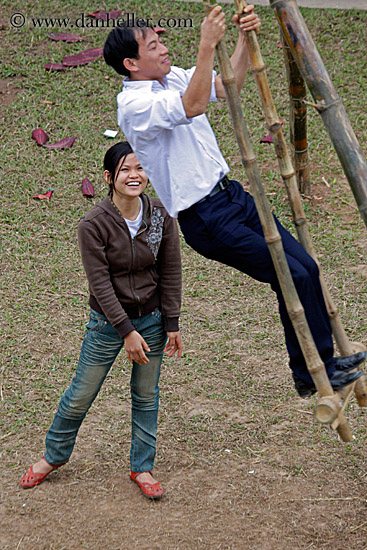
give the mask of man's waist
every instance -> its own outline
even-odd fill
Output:
[[[199,204],[206,201],[208,198],[212,197],[218,193],[225,190],[230,184],[231,182],[227,176],[225,175],[224,177],[220,179],[210,192],[210,193],[196,203],[197,204]]]

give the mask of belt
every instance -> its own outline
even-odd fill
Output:
[[[231,182],[226,175],[221,179],[218,182],[211,191],[210,193],[196,203],[197,204],[199,204],[205,201],[210,197],[212,197],[218,193],[219,192],[224,190],[229,186]]]

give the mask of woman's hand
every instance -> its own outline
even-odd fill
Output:
[[[183,349],[182,347],[182,343],[181,336],[179,331],[175,331],[177,332],[167,332],[168,341],[166,346],[164,350],[165,352],[169,352],[167,357],[170,357],[174,355],[177,350],[177,357],[181,357]]]
[[[134,330],[127,335],[124,339],[125,350],[126,352],[127,358],[132,365],[133,361],[134,361],[140,365],[148,363],[150,361],[145,354],[144,350],[148,352],[151,350],[146,342],[138,332]]]

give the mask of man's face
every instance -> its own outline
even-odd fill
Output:
[[[136,37],[139,47],[139,59],[135,59],[134,61],[138,71],[131,72],[131,80],[157,80],[161,82],[164,76],[170,72],[170,61],[167,48],[162,43],[158,35],[151,29],[147,29],[145,38],[141,32]]]

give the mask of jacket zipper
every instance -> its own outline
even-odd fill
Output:
[[[131,270],[130,277],[130,285],[134,296],[138,303],[138,309],[139,317],[140,317],[142,312],[141,309],[141,300],[139,296],[136,292],[133,282],[133,275]],[[131,238],[131,234],[128,230],[130,236],[132,248],[132,266],[134,269],[135,259],[135,244],[134,239],[136,238]],[[135,237],[136,237],[145,231],[147,228],[146,222],[143,219],[145,226],[146,227],[139,232],[138,232]]]
[[[133,282],[133,277],[132,270],[130,274],[131,285],[132,291],[138,303],[138,308],[139,318],[141,315],[141,301],[139,295],[136,293],[135,288]],[[135,257],[135,247],[134,238],[131,238],[132,250],[132,265],[134,269]]]

